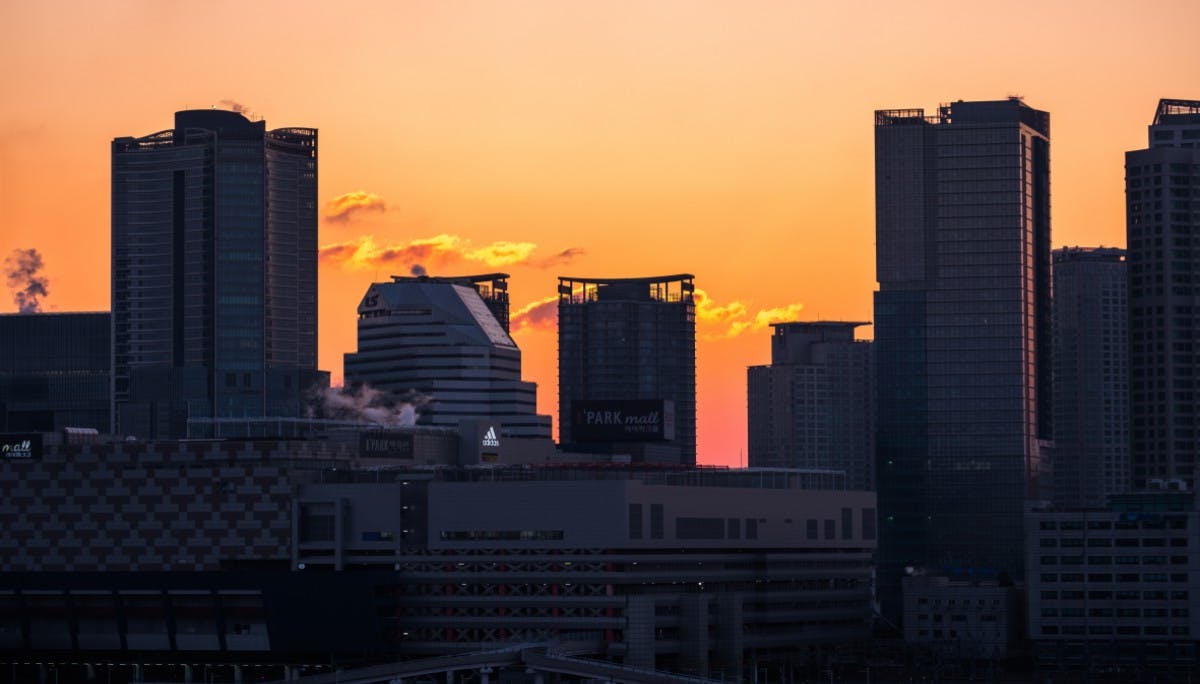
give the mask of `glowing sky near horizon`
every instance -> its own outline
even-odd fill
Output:
[[[320,365],[340,379],[343,353],[355,349],[354,307],[369,283],[420,265],[432,274],[508,271],[513,309],[527,311],[513,335],[524,351],[525,378],[538,382],[540,411],[556,415],[556,347],[549,306],[558,276],[611,277],[693,273],[704,295],[698,327],[700,461],[738,464],[745,450],[745,367],[769,360],[768,322],[776,318],[870,320],[874,284],[873,110],[937,106],[938,102],[1018,96],[1051,113],[1053,244],[1124,245],[1123,151],[1139,148],[1159,97],[1200,98],[1200,2],[845,2],[581,1],[309,3],[179,2],[109,2],[0,2],[0,211],[0,256],[35,247],[44,258],[48,310],[97,310],[109,307],[109,143],[115,137],[167,130],[179,108],[241,106],[274,127],[309,126],[320,129]],[[17,310],[6,292],[0,312]]]

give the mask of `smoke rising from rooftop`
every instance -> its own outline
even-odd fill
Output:
[[[34,248],[27,249],[15,249],[5,260],[5,273],[8,287],[14,291],[13,298],[21,314],[41,313],[41,300],[48,296],[48,279],[37,274],[43,267],[42,255]]]
[[[400,398],[365,384],[349,386],[322,388],[310,395],[309,417],[364,423],[387,427],[408,427],[416,424],[418,409],[431,399],[414,391]]]

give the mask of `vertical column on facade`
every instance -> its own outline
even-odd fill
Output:
[[[625,616],[624,638],[626,646],[625,664],[634,667],[653,669],[655,665],[655,606],[653,597],[644,595],[628,596],[624,612]]]
[[[679,639],[680,643],[679,666],[682,671],[704,676],[708,671],[709,631],[709,618],[710,596],[706,594],[685,594],[680,601],[680,616]]]
[[[722,593],[717,599],[716,650],[717,662],[715,667],[735,676],[743,670],[744,631],[743,599],[741,594],[736,592]]]

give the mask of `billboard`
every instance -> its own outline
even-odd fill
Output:
[[[413,459],[415,450],[413,432],[389,432],[377,431],[360,434],[359,451],[360,457],[370,458]]]
[[[642,441],[675,440],[675,422],[674,401],[660,399],[640,399],[636,400],[575,400],[571,406],[571,438],[577,442]]]
[[[0,433],[0,459],[11,460],[23,460],[40,459],[42,455],[42,435],[38,433]]]

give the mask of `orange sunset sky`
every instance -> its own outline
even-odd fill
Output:
[[[1145,146],[1146,129],[1159,97],[1200,98],[1200,4],[1197,0],[948,2],[522,1],[502,2],[28,2],[0,0],[0,258],[19,248],[36,248],[44,255],[48,311],[108,309],[110,139],[168,129],[179,108],[243,107],[272,127],[307,126],[319,128],[320,244],[330,247],[320,266],[320,364],[340,382],[343,353],[355,348],[355,305],[370,282],[421,264],[432,274],[508,271],[513,312],[554,297],[557,276],[612,277],[692,272],[701,291],[697,340],[700,461],[739,464],[745,451],[745,368],[769,361],[769,322],[782,318],[871,320],[874,283],[873,110],[936,106],[943,101],[1018,96],[1052,115],[1053,244],[1124,245],[1123,151]],[[513,332],[524,353],[524,376],[539,383],[539,410],[556,414],[556,341],[553,327],[535,314]],[[6,291],[0,312],[17,310]]]

